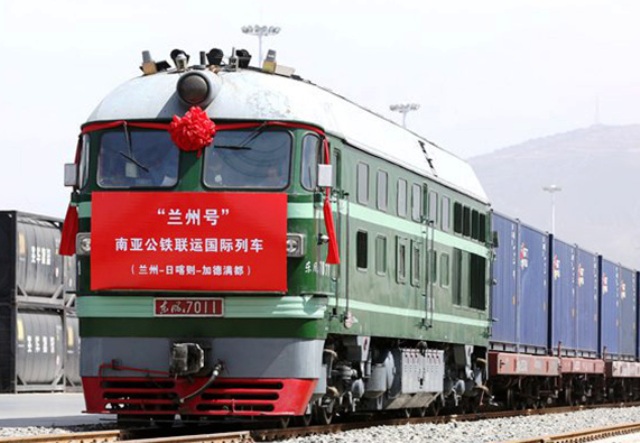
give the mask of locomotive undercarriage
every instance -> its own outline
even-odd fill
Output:
[[[312,400],[310,418],[320,423],[329,423],[334,415],[345,415],[359,413],[393,412],[401,416],[437,414],[444,408],[460,411],[472,411],[490,399],[485,383],[487,374],[486,367],[485,349],[466,345],[444,345],[421,341],[382,339],[359,336],[332,336],[327,339],[323,357],[323,371],[327,378],[320,381],[315,393],[325,390],[326,394]]]

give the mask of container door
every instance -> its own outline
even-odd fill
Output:
[[[620,270],[620,284],[619,288],[620,298],[620,326],[619,330],[620,338],[620,353],[626,359],[635,360],[636,320],[637,299],[635,294],[636,280],[634,271],[621,267]]]
[[[576,345],[579,355],[591,357],[595,357],[598,352],[598,318],[599,314],[598,297],[598,260],[596,255],[582,250],[578,249],[576,263],[576,311],[577,333]]]
[[[606,358],[619,355],[619,304],[618,285],[619,271],[617,266],[613,263],[607,260],[601,258],[600,292],[601,296],[601,323],[600,327],[601,335],[601,355]]]
[[[493,213],[492,220],[493,230],[497,233],[498,245],[494,252],[495,258],[492,268],[492,278],[495,283],[491,289],[492,294],[491,301],[491,312],[493,324],[492,331],[492,345],[509,348],[518,344],[518,334],[516,317],[517,313],[517,268],[520,262],[518,244],[518,225],[515,221]],[[522,257],[521,260],[527,260],[527,257]]]
[[[575,294],[575,247],[553,238],[552,242],[551,263],[551,302],[552,322],[550,348],[554,353],[559,349],[572,356],[576,349],[576,317]]]
[[[548,267],[549,255],[548,235],[521,224],[519,240],[520,261],[519,272],[519,295],[518,314],[521,351],[526,352],[545,353],[547,349],[548,307]],[[523,260],[523,256],[529,259]]]

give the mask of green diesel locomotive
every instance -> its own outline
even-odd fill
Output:
[[[104,98],[82,127],[75,163],[67,165],[65,180],[73,189],[61,249],[77,255],[78,289],[77,306],[82,344],[81,369],[87,412],[156,420],[172,420],[178,413],[184,420],[223,417],[264,417],[326,423],[336,415],[376,411],[423,414],[446,405],[471,409],[486,399],[486,367],[489,332],[490,220],[488,199],[469,164],[426,139],[330,91],[294,75],[270,56],[261,68],[250,67],[250,54],[240,49],[227,58],[215,48],[191,65],[184,51],[172,51],[173,66],[143,53],[142,75],[123,84]]]

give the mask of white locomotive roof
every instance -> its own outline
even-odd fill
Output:
[[[472,167],[464,160],[389,120],[370,111],[332,92],[308,82],[252,70],[222,71],[215,74],[208,70],[203,70],[219,87],[219,91],[213,102],[205,109],[213,120],[269,120],[296,121],[314,124],[354,146],[379,157],[390,160],[406,168],[453,187],[484,202],[488,201],[486,194]],[[106,96],[90,116],[88,121],[172,119],[173,115],[183,115],[188,107],[179,100],[176,91],[176,83],[180,77],[178,73],[162,72],[157,74],[135,78],[125,83]],[[423,146],[431,162],[424,155]]]

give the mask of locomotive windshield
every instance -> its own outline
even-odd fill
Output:
[[[283,189],[288,185],[292,145],[292,138],[288,132],[281,130],[266,130],[261,127],[253,130],[231,131],[221,131],[216,133],[213,147],[209,146],[205,149],[204,184],[210,188],[248,188]]]
[[[99,186],[106,188],[171,187],[177,183],[179,150],[173,143],[167,131],[125,128],[104,133],[101,137],[97,177]]]

